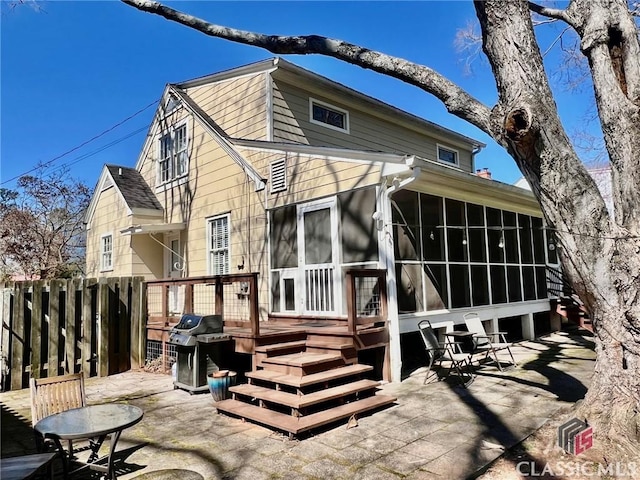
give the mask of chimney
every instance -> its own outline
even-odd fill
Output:
[[[476,171],[476,175],[482,178],[491,179],[492,177],[491,172],[487,169],[489,168],[484,168],[480,169],[477,169]]]
[[[121,176],[122,176],[122,168],[119,168],[118,171],[118,175]]]

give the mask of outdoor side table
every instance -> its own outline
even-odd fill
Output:
[[[473,353],[474,348],[473,339],[473,332],[453,330],[455,331],[446,332],[444,335],[453,341],[461,344],[463,352]]]
[[[51,438],[55,443],[62,456],[66,476],[88,467],[93,470],[104,472],[108,479],[115,480],[116,476],[113,467],[113,456],[119,438],[123,430],[140,422],[143,416],[143,411],[135,406],[123,404],[104,404],[102,405],[93,405],[69,410],[52,415],[41,420],[35,425],[34,429],[46,438]],[[83,465],[72,472],[69,471],[70,459],[62,446],[61,440],[76,440],[79,439],[90,439],[91,453],[87,462],[79,462]],[[106,457],[98,458],[98,450],[107,436],[110,438],[110,448],[106,460],[106,466],[102,461]]]

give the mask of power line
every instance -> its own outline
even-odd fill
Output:
[[[109,143],[102,146],[97,149],[77,157],[73,160],[63,164],[50,171],[54,172],[66,167],[73,165],[85,159],[95,155],[132,137],[148,129],[150,126],[146,125],[137,129]]]
[[[43,163],[40,163],[35,167],[29,170],[11,178],[0,182],[0,185],[3,185],[41,168],[45,168],[54,162],[85,146],[112,131],[140,114],[157,103],[159,100],[158,98],[149,104],[111,127],[78,145],[63,153]],[[111,142],[110,146],[115,143]],[[139,134],[139,131],[135,132]],[[129,134],[130,137],[133,134]]]

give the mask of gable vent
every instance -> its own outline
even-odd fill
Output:
[[[286,171],[286,163],[284,159],[270,163],[270,173],[271,193],[275,193],[281,191],[286,190],[287,186]]]

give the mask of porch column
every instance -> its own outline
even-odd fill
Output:
[[[535,337],[535,332],[533,314],[529,313],[521,316],[522,327],[522,331],[523,339],[529,340],[533,340]]]
[[[393,234],[389,229],[392,222],[391,208],[388,196],[383,195],[384,202],[378,207],[382,209],[384,219],[382,228],[378,230],[378,244],[381,257],[380,262],[387,272],[387,317],[389,336],[390,366],[391,382],[401,382],[402,357],[401,352],[399,320],[398,311],[396,276],[394,256]]]
[[[485,330],[492,333],[500,331],[498,318],[492,318],[482,322],[485,323]]]

